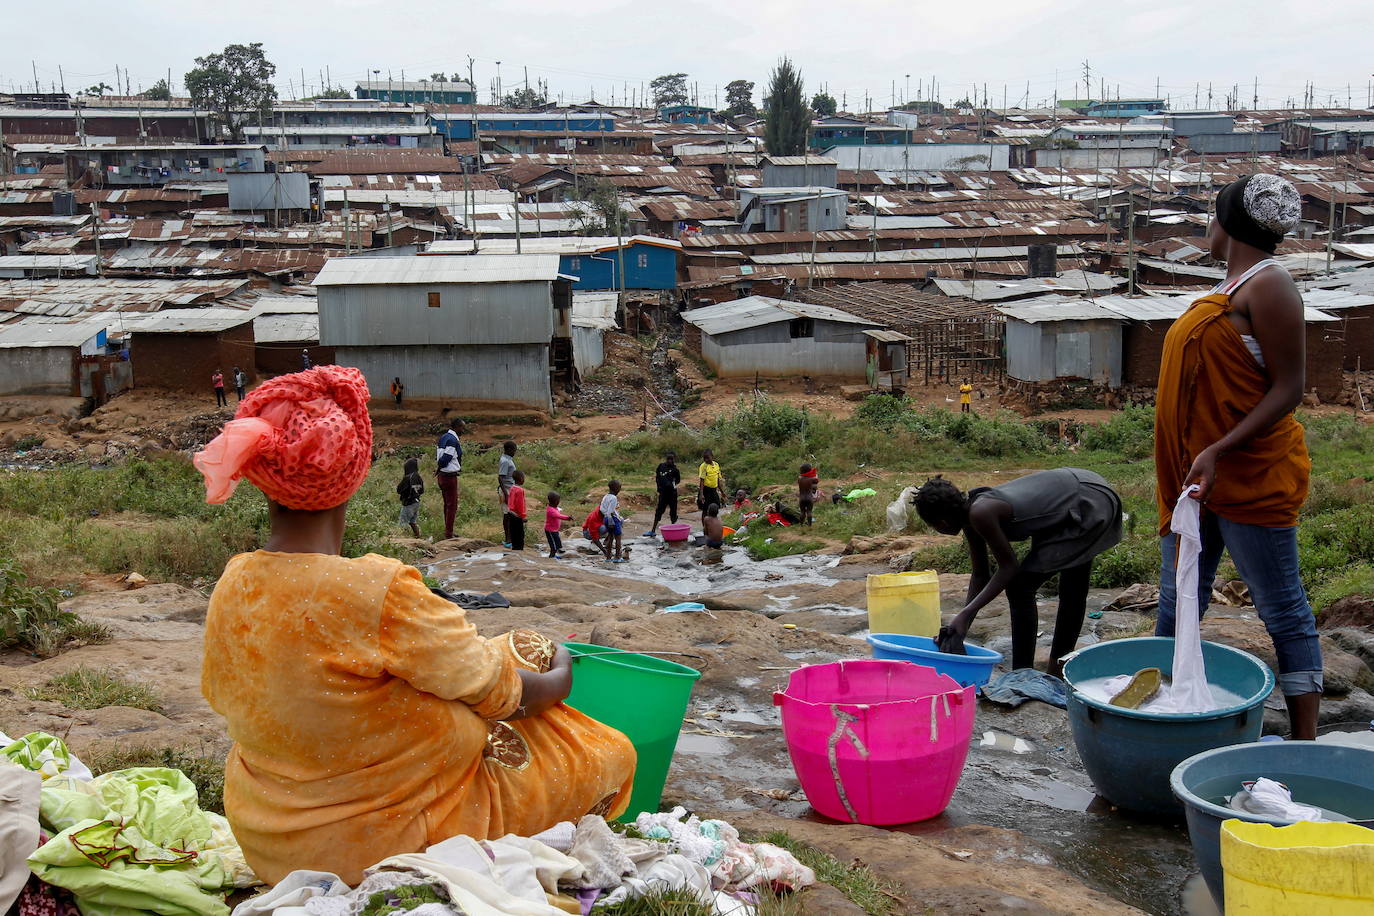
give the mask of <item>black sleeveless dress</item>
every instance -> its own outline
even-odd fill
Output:
[[[1120,498],[1104,478],[1094,472],[1078,468],[1062,468],[1033,473],[999,486],[975,488],[969,492],[970,505],[980,499],[999,499],[1011,507],[1012,517],[1006,528],[1008,539],[1014,542],[1029,539],[1032,546],[1021,562],[1021,568],[1029,572],[1051,573],[1081,565],[1118,543],[1122,536],[1122,508]]]

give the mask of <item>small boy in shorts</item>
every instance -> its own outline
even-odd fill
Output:
[[[603,498],[599,507],[606,530],[606,536],[602,548],[608,560],[617,563],[624,562],[622,551],[623,520],[618,511],[619,502],[618,495],[622,487],[618,480],[611,480],[608,484],[608,492]],[[612,557],[612,544],[614,548],[614,557]]]
[[[813,514],[814,506],[819,487],[818,470],[809,464],[803,464],[800,468],[799,476],[797,480],[799,499],[800,524],[810,526],[813,522]]]

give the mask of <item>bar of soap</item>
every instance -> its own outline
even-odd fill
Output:
[[[1110,704],[1122,708],[1137,709],[1157,694],[1163,682],[1162,672],[1157,668],[1145,668],[1136,673],[1126,687],[1110,700]]]

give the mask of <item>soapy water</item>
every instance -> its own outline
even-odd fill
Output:
[[[1073,690],[1086,697],[1108,704],[1129,682],[1130,675],[1113,676],[1076,681],[1072,684]],[[1164,715],[1177,714],[1172,708],[1168,692],[1170,685],[1166,680],[1154,697],[1139,706],[1138,710],[1144,712],[1152,712]],[[1214,709],[1230,708],[1244,703],[1248,698],[1213,684],[1209,685],[1215,704]]]

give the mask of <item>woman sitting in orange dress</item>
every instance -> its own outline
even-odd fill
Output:
[[[429,591],[417,570],[389,557],[340,557],[348,501],[369,472],[372,442],[366,382],[356,369],[324,366],[270,380],[244,399],[233,421],[194,460],[206,479],[208,502],[223,503],[243,476],[267,494],[272,531],[265,548],[230,560],[210,599],[201,687],[210,705],[225,718],[234,744],[226,764],[225,811],[251,866],[262,879],[274,883],[296,868],[330,871],[355,884],[366,867],[394,854],[416,852],[456,834],[492,839],[510,833],[528,835],[591,812],[614,816],[627,808],[636,755],[626,736],[562,704],[572,685],[568,651],[527,630],[488,640],[479,636],[461,608]]]

